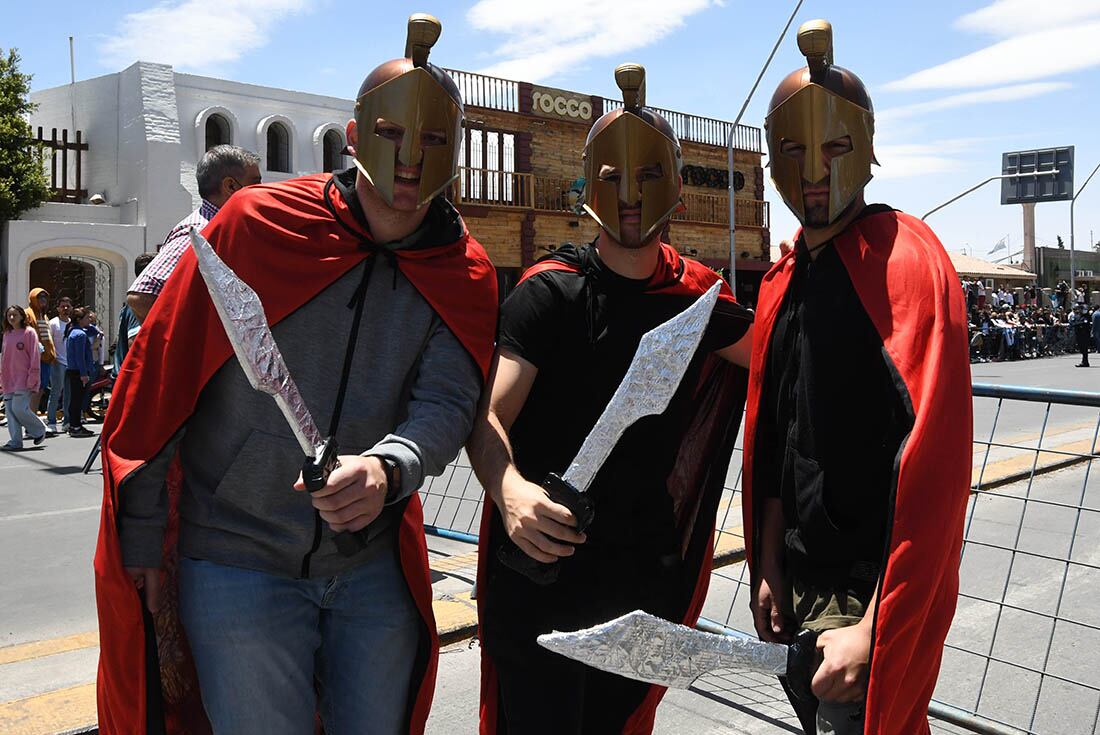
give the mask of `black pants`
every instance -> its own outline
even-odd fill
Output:
[[[85,387],[78,370],[67,370],[65,374],[66,378],[66,407],[69,420],[70,431],[81,428],[84,402]]]
[[[483,596],[482,643],[498,670],[498,725],[495,735],[603,735],[619,732],[649,692],[650,685],[599,671],[537,646],[536,636],[552,630],[575,630],[606,621],[637,608],[671,619],[680,617],[677,592],[685,582],[677,558],[673,565],[635,555],[623,560],[579,553],[578,557],[563,563],[571,566],[554,585],[539,587],[500,565],[491,546],[486,589],[478,591]]]

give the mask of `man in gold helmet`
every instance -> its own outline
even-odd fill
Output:
[[[440,474],[465,441],[491,357],[497,306],[495,274],[488,258],[442,193],[455,177],[463,103],[453,82],[426,58],[441,29],[432,16],[411,17],[405,57],[378,66],[361,86],[347,136],[356,164],[347,171],[246,188],[234,196],[203,231],[222,259],[259,294],[288,367],[312,416],[345,452],[324,487],[310,495],[298,479],[304,457],[272,400],[252,389],[229,347],[191,252],[187,252],[147,318],[119,377],[104,429],[105,507],[96,564],[102,650],[99,683],[99,732],[122,735],[147,732],[252,734],[313,732],[317,715],[327,732],[422,733],[432,697],[438,650],[418,488],[428,476]],[[357,549],[334,543],[338,532],[356,533]]]
[[[689,371],[666,411],[637,422],[625,432],[587,490],[596,507],[594,522],[581,534],[569,509],[550,500],[539,484],[549,472],[563,473],[623,378],[643,334],[682,311],[718,280],[717,273],[681,255],[661,238],[680,200],[680,146],[669,122],[644,104],[644,68],[628,63],[615,70],[625,106],[604,115],[593,125],[584,149],[585,208],[601,227],[596,241],[584,246],[565,245],[530,269],[503,305],[494,368],[468,448],[472,463],[487,492],[481,535],[478,594],[483,658],[481,727],[483,733],[649,733],[661,690],[589,668],[536,646],[538,633],[581,628],[638,608],[678,621],[694,622],[698,615],[711,552],[710,539],[732,445],[740,421],[751,340],[751,314],[736,303],[725,286],[699,351],[684,356]],[[528,559],[555,565],[557,581],[543,586],[514,570]],[[506,558],[522,560],[512,567],[502,563],[500,553],[507,548]]]
[[[821,661],[810,681],[785,682],[806,733],[910,734],[928,731],[927,708],[956,601],[962,522],[968,496],[972,426],[965,304],[956,273],[936,236],[923,222],[884,205],[866,205],[864,195],[873,162],[873,107],[857,75],[833,64],[832,27],[823,20],[802,25],[797,40],[808,65],[783,79],[772,98],[766,123],[772,177],[781,196],[803,225],[794,245],[765,276],[760,291],[746,418],[743,503],[755,627],[765,641],[788,641],[798,629],[816,630]]]

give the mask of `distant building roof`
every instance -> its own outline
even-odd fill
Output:
[[[1036,274],[1019,267],[990,262],[958,252],[948,252],[949,256],[955,269],[960,276],[965,276],[1011,280],[1032,281],[1036,279]]]

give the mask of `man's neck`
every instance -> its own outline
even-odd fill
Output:
[[[805,243],[812,259],[816,259],[820,251],[820,246],[842,233],[856,219],[866,206],[861,193],[837,220],[824,227],[804,227],[803,236]]]
[[[650,241],[638,248],[625,248],[601,228],[596,245],[597,254],[606,266],[615,273],[626,278],[638,280],[647,279],[652,276],[657,267],[660,244],[659,236],[654,236]]]
[[[389,206],[367,181],[361,172],[356,171],[355,191],[374,240],[378,243],[387,243],[401,240],[409,236],[420,227],[428,213],[429,205],[425,205],[411,211],[397,210]]]

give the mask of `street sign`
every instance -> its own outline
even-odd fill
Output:
[[[1002,179],[1001,204],[1029,204],[1071,200],[1073,196],[1073,170],[1074,146],[1067,146],[1005,153],[1002,157],[1002,174],[1011,177]],[[1057,174],[1035,175],[1056,170]]]

